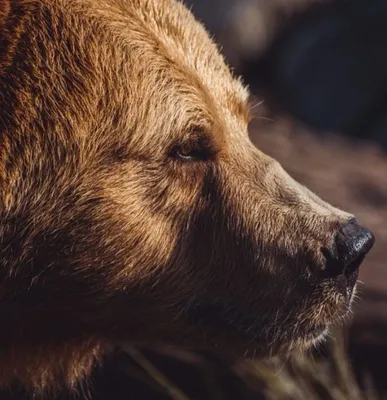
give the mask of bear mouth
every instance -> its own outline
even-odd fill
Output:
[[[202,327],[204,329],[212,329],[216,332],[228,333],[238,336],[252,345],[262,346],[267,328],[271,323],[262,319],[258,313],[227,301],[214,300],[208,298],[200,300],[190,306],[188,313],[196,326]],[[349,313],[356,291],[356,287],[361,265],[366,257],[364,255],[352,261],[346,268],[343,273],[334,279],[330,278],[330,285],[333,290],[342,294],[344,298],[345,305],[340,312],[340,307],[336,310],[332,310],[332,323],[336,320],[344,320]],[[322,341],[327,335],[329,328],[329,323],[317,323],[303,326],[298,326],[296,330],[292,329],[294,337],[288,338],[289,343],[293,341],[301,341],[307,346],[314,345]],[[295,314],[287,321],[287,325],[297,325],[297,315]],[[285,314],[283,310],[280,314]],[[282,325],[282,329],[287,328]]]
[[[342,277],[344,281],[345,291],[345,296],[348,303],[350,305],[353,299],[358,278],[360,270],[360,267],[364,260],[366,256],[361,256],[349,264],[346,268]]]
[[[235,333],[248,347],[255,348],[264,348],[267,338],[267,325],[271,324],[266,321],[261,321],[257,313],[242,311],[233,306],[211,302],[206,303],[198,303],[190,308],[190,314],[196,324],[205,329],[211,328],[223,334],[227,332],[235,337]],[[286,335],[282,338],[288,343],[277,343],[271,342],[272,346],[280,348],[284,345],[286,346],[294,342],[302,342],[304,346],[308,347],[320,342],[326,337],[329,327],[327,324],[317,324],[306,326],[298,326],[296,330],[292,329],[292,337]],[[296,317],[295,315],[291,321],[287,321],[289,325],[297,326]],[[275,327],[274,327],[272,336],[276,336]],[[286,326],[281,326],[281,330],[285,330]]]

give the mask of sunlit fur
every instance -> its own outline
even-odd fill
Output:
[[[71,387],[87,377],[95,361],[119,343],[169,343],[196,349],[212,349],[240,356],[252,350],[258,357],[310,346],[319,334],[348,311],[345,288],[332,279],[320,279],[324,261],[320,248],[331,246],[340,223],[351,217],[327,204],[290,178],[278,163],[254,147],[248,139],[248,93],[239,80],[233,77],[211,39],[184,6],[173,0],[0,0],[0,234],[1,240],[0,299],[0,385],[5,387],[15,381],[40,391],[64,384]],[[176,156],[176,146],[199,148],[201,157],[185,160]]]

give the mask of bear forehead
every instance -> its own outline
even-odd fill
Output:
[[[78,18],[90,19],[101,24],[101,47],[122,44],[115,51],[132,52],[135,48],[135,62],[137,66],[137,71],[144,70],[148,75],[145,80],[148,85],[155,79],[160,94],[163,90],[171,91],[172,87],[178,88],[177,93],[182,92],[182,98],[186,101],[191,100],[187,94],[192,94],[191,98],[197,99],[207,108],[221,108],[221,113],[227,112],[247,120],[249,116],[247,101],[249,94],[247,90],[239,80],[234,78],[218,49],[202,25],[196,22],[192,14],[179,1],[169,0],[44,0],[48,5],[61,8],[65,14],[77,14]],[[109,35],[113,35],[116,40],[115,44],[105,42]],[[164,88],[160,80],[160,74],[161,70],[166,78]],[[109,31],[108,35],[102,30]]]
[[[99,136],[93,135],[94,147],[106,142],[103,132],[118,136],[110,143],[110,148],[138,137],[140,143],[152,143],[146,138],[157,136],[157,141],[168,143],[182,132],[189,134],[191,126],[213,133],[218,132],[217,137],[245,135],[249,114],[247,102],[248,92],[238,79],[234,78],[215,45],[203,27],[180,2],[173,0],[12,0],[8,27],[13,27],[4,31],[10,39],[6,54],[0,54],[0,65],[3,72],[10,71],[15,58],[19,66],[13,69],[12,78],[17,84],[12,85],[23,118],[15,120],[15,107],[5,104],[6,109],[1,112],[10,127],[40,119],[39,126],[54,126],[57,139],[75,138],[90,143],[88,132],[99,131]],[[23,132],[27,127],[20,127],[19,132]]]

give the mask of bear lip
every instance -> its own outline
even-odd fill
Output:
[[[354,289],[356,285],[360,270],[360,267],[363,262],[365,258],[365,255],[362,255],[349,264],[346,268],[344,272],[344,276],[346,281],[346,294],[349,302],[352,300]]]
[[[357,281],[359,273],[359,268],[358,268],[353,271],[354,272],[346,273],[345,276],[347,284],[346,296],[349,304],[350,303],[351,303],[353,296],[354,291]]]
[[[261,345],[254,321],[247,316],[240,312],[240,318],[232,314],[228,314],[225,310],[229,307],[225,306],[224,308],[219,304],[215,304],[208,302],[210,303],[199,303],[189,309],[191,316],[199,323],[208,326],[212,326],[217,329],[221,329],[230,328],[247,338],[249,343],[252,345],[255,343]],[[328,332],[329,327],[328,324],[316,323],[315,325],[308,327],[300,327],[297,337],[302,339],[306,343],[314,343],[318,342],[324,338]]]

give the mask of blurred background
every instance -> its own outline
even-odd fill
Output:
[[[228,62],[251,88],[255,117],[250,127],[251,138],[258,147],[278,160],[291,175],[331,203],[352,212],[374,231],[377,240],[374,248],[361,269],[359,289],[360,297],[355,304],[353,321],[338,331],[325,348],[319,348],[310,355],[293,360],[277,359],[267,363],[253,362],[237,366],[209,355],[173,354],[169,351],[156,353],[139,352],[129,349],[123,354],[125,371],[115,362],[112,378],[116,387],[129,384],[127,380],[119,381],[120,373],[134,377],[130,389],[135,399],[306,399],[387,399],[387,267],[386,263],[387,233],[387,0],[185,0],[219,44]]]

